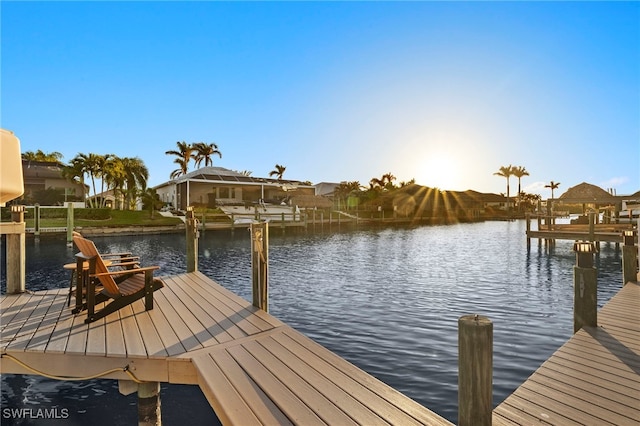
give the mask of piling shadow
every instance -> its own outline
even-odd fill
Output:
[[[611,353],[638,375],[640,375],[640,356],[601,327],[584,327],[583,329]]]

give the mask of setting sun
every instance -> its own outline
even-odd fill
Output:
[[[420,161],[417,168],[417,176],[416,181],[420,184],[431,187],[435,187],[444,190],[451,189],[455,189],[459,183],[460,176],[463,172],[460,162],[450,155],[445,153],[437,153],[428,156]]]

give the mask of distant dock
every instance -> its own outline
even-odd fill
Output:
[[[527,223],[526,228],[527,245],[530,246],[531,239],[536,238],[541,242],[543,240],[551,241],[560,240],[571,240],[575,241],[579,240],[597,242],[610,242],[619,243],[623,242],[623,231],[630,231],[635,229],[633,222],[625,223],[596,223],[596,216],[592,213],[589,217],[589,223],[583,224],[557,224],[553,216],[535,215],[528,215],[526,219]],[[531,223],[534,218],[537,219],[537,229],[532,229]]]

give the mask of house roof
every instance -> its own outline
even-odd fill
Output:
[[[340,184],[339,183],[325,182],[321,182],[314,185],[316,189],[316,194],[319,195],[331,195]]]
[[[284,184],[301,185],[301,181],[253,177],[244,175],[238,172],[221,167],[206,166],[180,176],[173,180],[164,183],[157,186],[160,187],[171,184],[175,184],[191,180],[231,183],[254,184],[266,184],[280,185]]]

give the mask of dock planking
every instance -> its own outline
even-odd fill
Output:
[[[493,410],[493,425],[520,425],[541,423],[555,425],[640,425],[640,284],[629,282],[598,312],[598,327],[584,327],[559,349],[511,395]]]
[[[154,310],[144,311],[144,301],[139,300],[93,323],[85,324],[86,313],[74,314],[66,305],[68,290],[64,289],[0,296],[0,335],[0,373],[31,374],[37,373],[70,378],[80,378],[100,375],[105,378],[131,380],[125,368],[139,380],[199,385],[219,418],[226,424],[415,424],[451,425],[451,423],[360,369],[198,272],[162,277],[165,287],[154,293]],[[13,356],[33,369],[29,370],[5,355]]]

